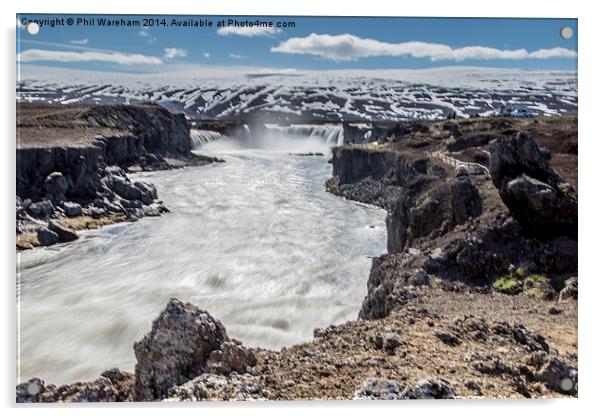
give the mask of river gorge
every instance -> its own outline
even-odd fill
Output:
[[[78,241],[18,253],[19,337],[19,381],[35,376],[56,384],[91,379],[111,366],[132,372],[135,362],[131,344],[149,331],[152,320],[171,297],[189,301],[210,312],[224,322],[231,335],[248,345],[276,349],[311,339],[315,328],[355,319],[364,296],[372,258],[386,252],[385,211],[374,206],[346,200],[325,192],[324,184],[332,173],[327,133],[272,141],[268,147],[260,140],[250,143],[220,139],[203,144],[198,151],[226,161],[205,166],[128,175],[155,185],[159,196],[171,212],[160,217],[116,224],[80,233]],[[301,156],[308,152],[320,153],[315,156]]]

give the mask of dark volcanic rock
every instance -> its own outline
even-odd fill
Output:
[[[498,189],[503,202],[507,205],[513,216],[520,222],[524,229],[542,235],[558,235],[567,234],[575,236],[577,232],[577,213],[578,209],[576,193],[572,186],[565,182],[551,166],[548,155],[540,149],[532,138],[524,134],[520,134],[515,137],[506,137],[495,142],[491,146],[491,154],[490,171],[493,182]]]
[[[59,241],[59,237],[57,233],[52,231],[45,227],[42,227],[37,230],[37,239],[41,246],[47,246],[55,244]]]
[[[184,303],[176,299],[171,299],[165,309],[153,323],[151,331],[140,341],[134,344],[134,349],[137,361],[136,371],[135,399],[139,401],[150,401],[163,398],[171,387],[179,385],[201,374],[212,351],[222,349],[222,344],[229,339],[225,329],[221,322],[213,318],[206,312],[189,303]]]
[[[401,399],[453,399],[457,395],[454,389],[446,380],[438,378],[432,378],[430,379],[421,380],[415,387],[405,390],[402,395]]]
[[[90,382],[78,382],[62,386],[46,385],[44,381],[36,378],[32,379],[27,382],[19,384],[16,389],[16,403],[43,403],[66,402],[118,402],[131,401],[134,383],[134,375],[115,368],[104,372],[96,379]]]
[[[536,379],[543,382],[550,389],[563,394],[577,394],[578,372],[576,368],[568,365],[557,358],[553,358],[547,362],[535,376]]]
[[[49,230],[57,234],[59,242],[65,242],[72,241],[78,239],[78,235],[74,232],[61,224],[57,221],[51,220],[48,226]]]
[[[398,383],[393,380],[383,379],[369,378],[364,380],[355,392],[353,400],[390,400],[401,399],[400,389]]]
[[[444,343],[451,346],[456,346],[460,344],[461,342],[459,338],[455,335],[448,331],[440,330],[436,330],[432,333]]]

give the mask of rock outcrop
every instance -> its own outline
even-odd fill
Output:
[[[204,372],[205,365],[212,352],[220,349],[229,338],[223,325],[206,312],[201,310],[189,303],[184,303],[176,299],[171,299],[165,309],[153,323],[151,331],[140,341],[133,345],[137,361],[135,372],[136,378],[134,399],[141,401],[150,401],[164,398],[171,387],[180,385]]]
[[[573,187],[563,180],[551,166],[549,154],[541,150],[530,136],[521,133],[514,137],[506,137],[495,142],[491,147],[491,154],[490,171],[493,182],[499,190],[501,198],[507,206],[513,216],[520,222],[524,229],[537,235],[550,236],[567,235],[576,236],[578,207],[576,193]]]

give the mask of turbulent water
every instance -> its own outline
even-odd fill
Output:
[[[161,197],[172,212],[157,218],[145,218],[135,223],[119,224],[81,233],[79,241],[21,253],[19,260],[19,363],[20,381],[37,375],[50,383],[62,383],[95,378],[105,369],[116,367],[132,371],[135,363],[132,344],[142,337],[170,297],[192,302],[224,322],[230,335],[252,346],[276,348],[311,339],[313,329],[355,318],[365,294],[371,257],[385,252],[384,210],[344,200],[325,192],[323,185],[332,172],[323,140],[272,140],[268,150],[263,142],[241,149],[238,142],[218,141],[202,146],[201,151],[222,157],[227,163],[169,171],[148,173],[134,177],[155,183]],[[325,156],[301,157],[288,152],[324,151]]]

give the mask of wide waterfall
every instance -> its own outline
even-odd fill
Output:
[[[211,142],[221,140],[223,136],[218,132],[206,130],[200,130],[192,129],[190,132],[190,137],[191,141],[192,149],[197,149],[203,145]]]
[[[274,125],[266,125],[268,133],[292,137],[319,139],[323,140],[328,146],[339,146],[344,143],[343,128],[341,125],[311,125],[292,125],[288,126]]]

